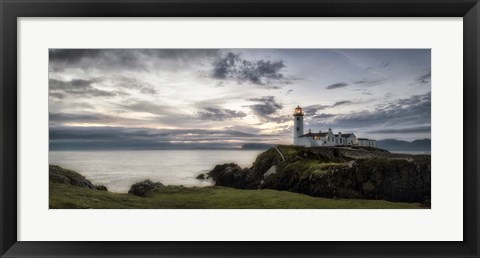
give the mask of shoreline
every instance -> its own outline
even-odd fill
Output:
[[[127,193],[116,193],[110,192],[106,189],[89,188],[88,184],[73,185],[69,183],[56,181],[50,172],[49,189],[49,209],[56,209],[183,209],[423,209],[420,203],[413,203],[391,202],[380,200],[346,199],[333,199],[307,196],[303,194],[266,189],[247,190],[216,186],[202,187],[162,186],[148,190],[143,197]],[[81,175],[73,171],[59,167],[50,166],[58,169],[59,173],[86,179]]]

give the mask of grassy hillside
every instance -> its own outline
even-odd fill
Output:
[[[50,208],[59,209],[85,208],[106,209],[180,209],[184,208],[199,209],[269,209],[273,208],[280,209],[293,209],[298,208],[321,209],[408,209],[421,208],[420,203],[402,203],[379,200],[333,199],[321,198],[283,191],[269,190],[243,190],[224,187],[195,187],[191,188],[172,186],[164,187],[151,191],[147,197],[140,197],[130,194],[113,193],[84,187],[50,181]]]

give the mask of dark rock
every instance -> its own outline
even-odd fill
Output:
[[[242,189],[258,189],[260,186],[263,179],[256,171],[252,169],[242,168],[236,164],[232,163],[217,165],[213,170],[208,173],[208,176],[214,180],[216,186],[224,186],[237,188]]]
[[[81,187],[89,188],[92,189],[96,189],[96,187],[88,180],[83,176],[76,172],[53,165],[49,165],[49,179],[51,182],[58,183],[63,183]]]
[[[246,189],[264,188],[296,192],[318,197],[339,198],[382,199],[391,201],[414,202],[427,202],[430,198],[430,181],[431,168],[429,155],[418,155],[394,154],[384,150],[374,148],[326,147],[317,147],[309,148],[294,146],[278,146],[286,158],[284,162],[273,148],[259,155],[251,168],[241,168],[234,163],[218,165],[207,175],[212,176],[216,186],[225,186]],[[275,167],[275,172],[271,173],[271,167]]]
[[[147,179],[147,180],[133,184],[128,192],[130,194],[132,194],[143,197],[146,197],[149,191],[159,188],[164,187],[164,185],[159,182],[152,182],[152,181]]]
[[[205,175],[203,173],[199,175],[196,177],[196,179],[203,180],[205,179]]]
[[[216,181],[220,179],[222,177],[226,177],[224,176],[232,173],[235,171],[241,170],[241,169],[237,164],[233,163],[228,163],[226,164],[218,165],[217,164],[213,170],[207,173],[209,177]]]
[[[103,185],[97,185],[94,187],[98,190],[103,191],[108,191],[107,187]]]

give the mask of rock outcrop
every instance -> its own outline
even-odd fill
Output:
[[[431,169],[429,155],[417,155],[395,154],[383,150],[371,148],[347,148],[325,147],[306,148],[295,146],[278,146],[286,158],[284,162],[273,148],[259,155],[251,168],[242,168],[234,163],[218,165],[208,174],[215,182],[216,186],[225,186],[246,189],[271,189],[295,192],[319,197],[340,198],[380,199],[393,201],[430,203],[430,195]]]
[[[145,197],[147,196],[149,191],[159,188],[164,187],[164,185],[159,182],[153,182],[150,180],[144,180],[144,181],[133,184],[128,192],[130,194],[137,195],[135,196]]]
[[[76,172],[53,165],[49,165],[49,181],[56,183],[63,183],[72,185],[82,187],[104,191],[108,191],[107,187],[102,185],[94,185],[87,179],[83,176]]]

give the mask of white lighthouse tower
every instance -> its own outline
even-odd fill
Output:
[[[300,143],[301,139],[299,137],[303,135],[304,135],[304,126],[303,122],[304,114],[303,109],[299,106],[296,107],[293,115],[294,117],[294,132],[293,139],[294,145],[300,145]]]

